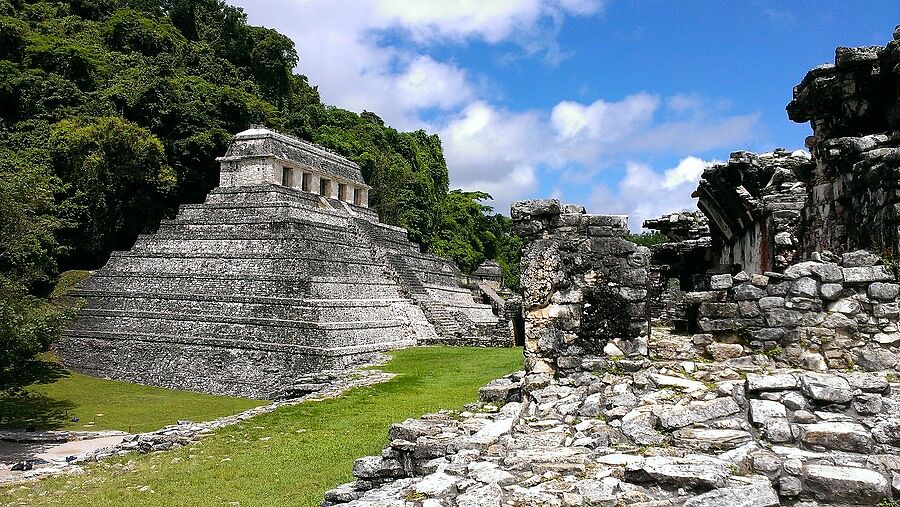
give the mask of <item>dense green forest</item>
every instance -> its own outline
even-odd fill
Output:
[[[253,124],[263,124],[328,147],[359,163],[373,189],[369,200],[386,223],[403,226],[425,250],[455,259],[463,270],[473,270],[483,259],[496,258],[516,284],[519,242],[510,232],[509,220],[481,204],[486,193],[450,191],[448,173],[439,138],[423,131],[399,132],[368,111],[359,114],[322,104],[317,89],[293,70],[299,57],[292,41],[274,30],[248,25],[244,13],[220,0],[0,0],[0,308],[0,387],[16,376],[14,363],[46,347],[61,325],[60,313],[46,300],[61,269],[101,267],[112,250],[129,248],[139,233],[153,231],[161,218],[173,215],[180,203],[200,202],[219,179],[215,157],[224,154],[233,134]]]

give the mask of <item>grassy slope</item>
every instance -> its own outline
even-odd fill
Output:
[[[476,398],[477,388],[492,379],[522,367],[521,350],[430,347],[398,351],[386,369],[402,374],[390,382],[367,388],[354,389],[338,399],[287,407],[222,430],[198,443],[172,452],[119,459],[99,464],[86,476],[51,478],[32,485],[0,491],[0,503],[12,502],[16,505],[74,505],[97,506],[136,505],[162,506],[175,505],[319,505],[324,491],[351,478],[351,466],[356,457],[378,453],[385,443],[388,424],[443,408],[458,408]]]
[[[29,386],[27,398],[9,396],[0,394],[0,428],[22,428],[32,425],[37,429],[97,430],[106,429],[140,432],[155,430],[182,420],[204,421],[235,413],[266,403],[265,401],[217,396],[145,386],[90,377],[71,373],[51,383]],[[74,416],[81,420],[72,422]]]

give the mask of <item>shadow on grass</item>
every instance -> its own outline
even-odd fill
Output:
[[[68,422],[69,418],[67,411],[74,408],[75,404],[68,400],[58,400],[42,394],[29,392],[22,388],[5,391],[0,390],[0,429],[48,430],[61,428]],[[68,376],[67,370],[57,362],[41,358],[36,358],[23,368],[18,380],[19,385],[23,386],[52,383]]]

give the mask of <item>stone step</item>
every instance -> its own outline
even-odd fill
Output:
[[[168,256],[136,253],[115,252],[105,266],[114,271],[132,271],[150,273],[211,273],[233,274],[248,273],[286,275],[297,273],[327,273],[333,276],[342,276],[376,278],[381,277],[384,269],[382,264],[366,260],[353,260],[349,259],[345,262],[308,256],[269,255],[257,254],[237,256],[221,256],[197,254],[173,255]]]
[[[87,291],[74,290],[70,296],[89,298],[86,308],[93,310],[162,312],[207,314],[305,321],[332,322],[353,321],[363,314],[370,320],[397,318],[396,305],[410,304],[398,299],[343,299],[319,300],[219,295],[133,292]]]
[[[129,253],[134,256],[143,255],[165,256],[174,255],[194,257],[200,255],[231,256],[235,257],[262,256],[288,257],[301,259],[308,258],[325,258],[331,260],[355,260],[373,262],[371,251],[362,245],[343,242],[326,241],[300,241],[295,238],[284,237],[276,238],[200,238],[144,236],[138,239]]]
[[[91,338],[99,341],[114,342],[136,342],[163,343],[209,347],[226,351],[230,349],[267,352],[286,352],[292,354],[318,356],[338,356],[395,349],[414,346],[415,340],[408,338],[400,338],[390,341],[383,341],[375,343],[344,345],[308,346],[297,344],[269,342],[254,342],[238,339],[223,338],[219,336],[202,337],[187,335],[172,335],[146,332],[140,333],[123,333],[116,331],[73,330],[64,331],[61,346],[66,347],[65,341],[75,338]]]
[[[87,308],[80,312],[80,316],[69,328],[74,331],[112,331],[122,334],[148,333],[178,336],[212,337],[223,336],[239,336],[249,342],[279,343],[312,346],[327,344],[331,346],[344,346],[356,343],[374,343],[383,339],[385,335],[404,336],[405,321],[387,318],[377,321],[332,322],[314,322],[277,319],[236,317],[223,315],[193,314],[179,314],[164,312],[115,311],[94,310]]]
[[[159,238],[212,239],[270,239],[289,237],[294,238],[312,239],[350,244],[358,239],[349,231],[344,228],[329,226],[312,222],[288,220],[277,222],[264,221],[239,223],[205,223],[193,221],[184,221],[173,220],[162,222],[156,233],[152,236]]]
[[[316,298],[342,299],[347,298],[400,298],[396,284],[384,279],[360,278],[355,276],[329,277],[299,276],[295,275],[269,276],[247,273],[237,273],[229,275],[221,273],[204,273],[184,274],[125,271],[118,272],[105,267],[79,285],[84,290],[134,291],[140,292],[241,295],[265,297]]]

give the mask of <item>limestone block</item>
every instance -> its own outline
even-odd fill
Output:
[[[775,296],[767,296],[769,297],[764,297],[759,300],[759,307],[764,310],[779,308],[783,308],[785,304],[785,300],[783,297]]]
[[[660,419],[663,426],[667,428],[681,428],[696,423],[733,415],[741,410],[732,397],[724,397],[706,401],[698,401],[677,405],[665,411],[660,415]]]
[[[820,291],[823,298],[830,300],[837,299],[847,294],[843,285],[839,283],[825,283],[820,287]]]
[[[791,293],[797,296],[812,298],[817,297],[819,292],[818,282],[814,279],[810,277],[801,277],[794,281],[791,286]]]
[[[828,283],[841,282],[843,279],[843,273],[839,265],[829,263],[824,263],[810,266],[810,271],[813,276],[818,278],[822,283]]]
[[[854,299],[844,298],[831,303],[827,307],[828,311],[842,313],[850,316],[858,314],[861,310],[859,302]]]
[[[796,375],[788,373],[760,375],[749,373],[747,375],[747,388],[750,392],[769,391],[779,391],[798,388],[798,380]]]
[[[809,445],[818,446],[822,448],[852,452],[868,452],[872,445],[873,441],[868,431],[861,425],[853,423],[839,422],[823,422],[823,423],[799,425],[800,431],[800,440]]]
[[[738,301],[749,300],[758,300],[767,295],[765,290],[761,288],[748,283],[744,283],[734,288],[734,299]]]
[[[715,361],[723,361],[744,355],[744,349],[742,345],[738,344],[717,343],[707,344],[706,351]]]
[[[873,282],[868,288],[868,294],[870,298],[881,300],[893,300],[897,298],[898,294],[900,294],[900,285],[893,283]]]
[[[766,324],[772,327],[794,327],[800,324],[801,313],[797,310],[779,309],[772,309],[764,312]]]
[[[839,376],[831,374],[813,373],[805,373],[800,376],[801,391],[808,397],[814,400],[829,403],[848,403],[852,398],[852,391],[849,382],[845,379]]]
[[[842,257],[841,262],[844,267],[865,267],[874,266],[880,259],[878,255],[869,252],[865,250],[858,250],[853,252],[843,254]]]
[[[786,408],[782,403],[768,400],[749,399],[750,407],[749,413],[751,422],[759,426],[763,426],[773,419],[785,419],[787,416]]]
[[[844,279],[845,283],[860,283],[885,282],[893,280],[894,276],[890,269],[882,265],[876,266],[845,267],[843,270]]]
[[[739,315],[738,308],[738,304],[732,303],[717,303],[703,302],[699,308],[699,315],[702,317],[707,317],[713,319],[720,319],[737,318]]]
[[[626,466],[625,475],[626,479],[635,482],[645,482],[649,479],[664,484],[680,487],[722,488],[729,474],[723,461],[694,455],[682,458],[655,456],[646,458],[639,465],[633,464]]]
[[[830,502],[844,502],[856,504],[869,504],[874,505],[889,494],[889,484],[886,478],[879,473],[868,469],[845,466],[807,465],[803,467],[803,489],[818,500]]]
[[[753,274],[751,276],[750,283],[755,286],[762,288],[768,287],[769,281],[769,277],[761,274]]]
[[[714,507],[729,506],[736,507],[740,506],[753,507],[772,507],[781,505],[777,494],[767,479],[762,478],[749,485],[729,487],[716,489],[689,499],[684,503],[684,507]]]
[[[712,275],[710,283],[710,288],[714,290],[729,289],[733,286],[733,280],[731,274],[721,274],[719,275]]]

